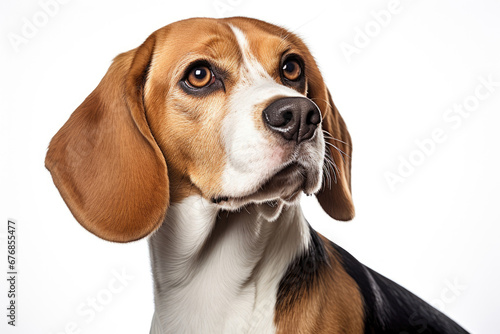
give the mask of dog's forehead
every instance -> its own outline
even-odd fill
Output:
[[[261,21],[254,19],[236,17],[227,19],[228,23],[239,40],[241,47],[241,38],[244,38],[249,51],[258,59],[264,61],[268,60],[277,56],[281,56],[283,52],[292,50],[301,53],[305,48],[301,40],[292,33],[283,28]]]
[[[249,52],[260,62],[264,64],[273,63],[285,51],[296,47],[286,30],[257,20],[251,20],[244,18],[232,18],[220,19],[196,18],[173,23],[157,31],[158,39],[155,52],[156,57],[155,62],[170,68],[165,70],[174,73],[176,69],[180,69],[184,63],[189,63],[192,59],[201,58],[207,58],[222,61],[231,66],[236,67],[241,61],[245,51]],[[241,49],[244,41],[246,50]]]

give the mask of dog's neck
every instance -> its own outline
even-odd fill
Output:
[[[218,207],[199,196],[190,196],[179,203],[171,205],[163,225],[149,240],[155,292],[155,317],[152,328],[163,328],[164,332],[181,333],[229,333],[246,332],[265,333],[272,330],[274,309],[279,283],[289,264],[308,247],[310,236],[308,225],[299,206],[284,207],[275,221],[269,221],[268,214],[269,208],[267,204],[249,206],[238,212],[219,211]]]

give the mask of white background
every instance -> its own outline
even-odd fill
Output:
[[[500,2],[493,0],[457,1],[401,0],[400,11],[378,32],[372,12],[387,9],[390,1],[296,1],[278,2],[249,0],[195,1],[72,1],[52,8],[53,16],[48,16],[38,1],[3,0],[1,5],[0,157],[1,161],[0,226],[0,333],[75,333],[74,327],[81,333],[148,333],[153,309],[152,284],[146,240],[123,245],[105,242],[87,232],[73,218],[56,189],[43,163],[49,140],[101,79],[115,55],[139,46],[152,31],[176,20],[197,16],[217,17],[239,15],[254,17],[287,27],[303,37],[319,64],[333,97],[349,128],[354,145],[352,179],[357,216],[351,223],[330,220],[313,200],[304,201],[305,214],[315,228],[346,249],[362,262],[437,306],[473,333],[497,333],[500,302],[499,186],[500,90],[498,86],[458,125],[442,118],[453,105],[472,101],[481,77],[500,82]],[[18,327],[13,329],[6,325],[6,219],[18,219],[19,246]],[[416,141],[429,138],[436,128],[442,129],[447,137],[393,191],[386,180],[386,172],[396,173],[401,158],[418,157]],[[340,48],[347,43],[353,46],[359,30],[369,27],[372,37],[348,60]],[[15,35],[21,36],[26,20],[41,26],[17,50],[8,39]],[[88,302],[99,295],[106,303],[94,318],[77,310],[89,310]],[[113,281],[114,273],[123,271],[132,277],[124,286]],[[217,10],[215,5],[226,2],[227,7]],[[110,283],[121,291],[110,292]]]

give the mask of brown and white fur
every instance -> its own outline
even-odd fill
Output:
[[[99,85],[78,108],[51,141],[46,160],[55,184],[74,216],[87,230],[104,239],[116,242],[126,242],[148,237],[154,278],[155,310],[150,333],[367,333],[389,326],[389,299],[377,284],[378,276],[361,266],[355,270],[346,265],[353,261],[338,247],[311,230],[299,206],[301,193],[315,194],[324,210],[336,220],[351,220],[354,215],[350,184],[351,139],[345,125],[333,102],[312,55],[298,37],[282,28],[260,21],[246,18],[210,19],[199,18],[176,22],[156,31],[139,47],[118,56]],[[263,111],[278,100],[293,97],[311,100],[321,114],[321,123],[306,140],[288,140],[266,123]],[[211,83],[201,88],[193,87],[186,81],[192,66],[205,66],[213,76]],[[291,57],[301,66],[300,82],[283,78],[283,63]]]

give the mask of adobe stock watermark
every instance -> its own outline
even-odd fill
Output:
[[[439,145],[442,144],[448,140],[450,132],[455,131],[461,127],[466,119],[468,119],[474,112],[478,110],[482,103],[493,95],[500,88],[500,82],[493,78],[493,73],[486,76],[481,76],[477,79],[479,83],[476,86],[472,94],[468,95],[460,103],[455,103],[442,113],[442,119],[444,126],[437,127],[432,130],[429,136],[415,140],[413,149],[407,154],[398,156],[398,160],[397,167],[392,171],[385,171],[384,177],[390,189],[395,192],[397,185],[402,184],[417,171],[418,167],[423,165],[437,150]]]
[[[7,37],[11,45],[15,52],[19,52],[21,47],[22,46],[27,44],[36,37],[39,33],[50,21],[54,17],[58,14],[62,6],[70,2],[72,0],[38,0],[39,9],[34,14],[29,17],[22,17],[21,20],[20,30],[17,32],[12,32],[8,33]]]
[[[460,283],[457,277],[452,280],[446,279],[444,282],[445,287],[441,291],[438,297],[432,300],[429,304],[437,309],[442,312],[446,312],[446,307],[455,302],[466,290],[468,286]],[[409,324],[419,333],[425,332],[428,326],[427,318],[415,312],[410,315],[409,320]],[[398,334],[410,334],[406,331],[403,331]]]
[[[232,12],[243,3],[243,0],[214,0],[212,4],[215,11],[218,17],[222,17],[231,15],[231,11]]]
[[[446,311],[446,307],[451,304],[455,302],[467,289],[467,285],[461,283],[456,276],[453,280],[447,279],[444,282],[445,287],[442,289],[440,294],[438,298],[434,299],[429,303],[437,309],[443,312]]]
[[[99,313],[103,312],[112,302],[117,294],[121,294],[134,278],[126,272],[125,268],[122,268],[121,271],[113,270],[111,271],[112,277],[108,282],[106,286],[87,298],[77,306],[75,312],[77,317],[66,324],[63,329],[53,332],[48,333],[50,334],[79,334],[83,333],[83,325],[87,324],[87,325],[95,320]]]
[[[339,46],[348,64],[351,63],[354,56],[359,54],[370,45],[372,41],[380,35],[383,30],[389,26],[395,16],[401,14],[403,7],[400,0],[390,0],[385,9],[375,10],[370,11],[370,20],[365,23],[362,27],[358,26],[354,26],[354,35],[352,38],[352,42],[341,42]]]

